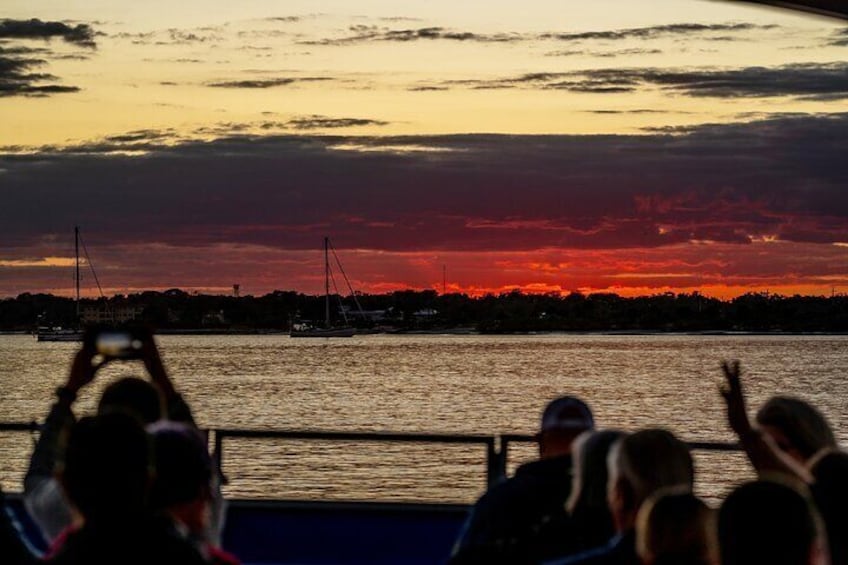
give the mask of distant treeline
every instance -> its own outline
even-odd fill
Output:
[[[347,309],[350,323],[355,326],[393,330],[428,330],[469,328],[491,333],[541,331],[657,331],[848,332],[848,296],[784,296],[762,293],[751,293],[726,301],[700,295],[668,293],[627,299],[614,294],[525,294],[517,291],[503,294],[472,297],[462,294],[440,294],[432,290],[418,291],[408,290],[376,295],[358,295],[357,299],[366,315],[360,315],[353,298],[331,297],[331,314],[336,323],[341,322],[341,304]],[[292,321],[324,320],[324,297],[306,295],[291,291],[277,291],[258,297],[193,294],[174,289],[163,292],[149,292],[98,299],[85,299],[80,303],[87,314],[113,312],[118,316],[134,315],[138,322],[160,330],[261,331],[287,330]],[[0,330],[31,330],[39,326],[75,326],[76,306],[72,299],[45,294],[24,294],[0,301]]]

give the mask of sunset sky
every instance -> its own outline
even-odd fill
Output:
[[[355,288],[364,292],[441,288],[445,269],[448,291],[477,294],[517,289],[542,292],[614,292],[625,295],[697,291],[724,298],[752,291],[811,294],[848,291],[848,25],[841,21],[741,3],[699,0],[536,0],[487,2],[358,0],[133,1],[3,0],[0,32],[0,298],[31,291],[70,295],[73,285],[73,227],[78,224],[106,294],[173,288],[226,293],[237,282],[243,294],[263,294],[277,289],[319,293],[323,285],[321,238],[330,236]],[[83,293],[96,295],[94,279],[87,273]]]

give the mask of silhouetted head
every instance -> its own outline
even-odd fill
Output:
[[[703,502],[686,489],[671,489],[660,489],[645,501],[639,511],[636,524],[637,539],[636,544],[637,552],[644,565],[678,564],[697,565],[709,565],[717,554],[711,521],[711,511]]]
[[[835,437],[826,419],[815,407],[804,401],[796,398],[779,396],[770,398],[759,410],[756,419],[761,429],[770,435],[775,441],[778,447],[803,464],[821,449],[836,447]]]
[[[691,491],[694,483],[694,466],[688,446],[666,430],[658,429],[647,429],[628,435],[613,445],[608,458],[609,473],[608,490],[608,502],[617,531],[628,530],[634,526],[637,512],[644,501],[658,490],[665,487],[677,487]]]
[[[152,436],[154,450],[156,475],[151,493],[151,505],[160,508],[194,500],[208,495],[213,474],[213,464],[203,437],[197,429],[184,423],[165,421],[153,424],[148,429]]]
[[[541,458],[554,457],[571,453],[572,445],[575,438],[585,431],[594,428],[594,420],[590,409],[585,403],[576,397],[568,396],[563,396],[552,401],[547,405],[542,415],[539,432],[537,436]]]
[[[106,387],[98,404],[98,414],[116,411],[123,411],[128,412],[140,419],[142,423],[148,424],[159,420],[165,412],[163,405],[163,398],[158,388],[148,381],[133,377],[126,377],[112,383]]]
[[[566,506],[569,513],[574,514],[582,509],[608,513],[607,496],[607,487],[608,471],[607,460],[609,452],[613,444],[624,437],[624,432],[611,430],[587,431],[581,434],[575,441],[573,445],[573,477],[571,493]]]
[[[817,539],[819,534],[816,514],[806,495],[798,488],[788,483],[765,480],[759,480],[741,485],[729,495],[720,508],[718,522],[718,533],[722,565],[749,565],[755,563],[767,563],[771,565],[805,565],[815,561],[817,550]]]
[[[144,510],[150,477],[150,458],[148,437],[136,418],[126,413],[112,412],[92,417],[83,418],[72,427],[69,433],[60,470],[61,480],[69,499],[85,518],[87,522],[115,523],[123,517],[138,515]]]

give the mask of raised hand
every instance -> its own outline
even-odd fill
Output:
[[[152,381],[156,384],[168,399],[177,394],[166,372],[153,336],[150,332],[142,337],[141,357]]]
[[[726,403],[728,420],[730,426],[737,435],[741,437],[749,433],[752,429],[747,413],[746,404],[741,385],[740,375],[741,373],[739,360],[735,360],[731,362],[725,361],[721,364],[726,381],[726,385],[721,388],[720,392]]]
[[[96,349],[92,343],[86,341],[74,357],[65,387],[67,390],[75,395],[82,387],[90,383],[99,369],[109,361],[109,359],[103,359],[100,363],[95,363]]]

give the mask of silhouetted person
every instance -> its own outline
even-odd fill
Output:
[[[821,412],[809,403],[797,398],[782,396],[775,396],[766,401],[756,414],[756,420],[759,428],[770,436],[778,447],[800,463],[805,464],[817,453],[823,449],[837,448],[836,440],[829,424]]]
[[[637,517],[637,552],[643,565],[712,565],[717,563],[717,550],[715,537],[712,526],[712,512],[703,502],[688,490],[668,489],[661,489],[647,500],[642,506]]]
[[[54,474],[57,461],[61,434],[71,427],[76,419],[72,407],[81,389],[93,381],[98,370],[113,359],[103,359],[99,364],[95,363],[97,353],[94,340],[87,337],[81,348],[75,356],[66,383],[56,390],[57,400],[52,406],[39,436],[24,481],[24,502],[27,509],[49,543],[53,542],[65,528],[74,523],[75,519]],[[165,415],[174,420],[193,422],[190,409],[175,389],[166,372],[152,336],[147,336],[144,340],[140,356],[153,382],[131,377],[127,377],[110,384],[104,391],[98,403],[98,414],[113,411],[124,411],[132,414],[144,423],[151,423]]]
[[[569,555],[601,545],[611,538],[614,533],[612,518],[607,503],[607,458],[611,446],[624,436],[623,432],[609,430],[596,432],[589,430],[577,437],[572,445],[573,475],[571,492],[565,505],[566,513],[552,516],[550,520],[542,524],[532,543],[537,562]]]
[[[806,495],[799,489],[787,483],[760,480],[742,485],[730,494],[720,508],[718,520],[718,535],[722,565],[748,565],[760,563],[772,565],[825,565],[829,562],[821,543],[817,515]]]
[[[48,559],[53,564],[126,564],[177,563],[189,565],[204,563],[200,555],[190,543],[170,532],[152,517],[146,504],[152,475],[149,439],[137,419],[127,413],[112,412],[105,414],[81,419],[70,431],[59,474],[60,480],[68,499],[83,518],[82,527],[67,531]]]
[[[567,396],[551,401],[543,412],[537,440],[541,459],[520,466],[514,476],[490,488],[476,503],[456,544],[450,563],[522,563],[535,561],[533,542],[542,525],[553,520],[559,520],[565,512],[564,506],[571,490],[572,444],[577,436],[595,425],[590,409],[586,404],[577,398]]]
[[[785,397],[775,397],[766,402],[757,415],[758,426],[752,426],[749,419],[741,382],[741,369],[738,361],[721,363],[727,385],[721,391],[726,403],[729,426],[736,434],[751,463],[759,474],[782,473],[810,484],[812,480],[807,464],[816,451],[835,447],[835,440],[828,424],[819,411],[804,401]]]
[[[215,487],[216,468],[208,452],[204,437],[193,427],[182,423],[163,421],[148,426],[148,432],[152,434],[156,472],[150,499],[151,509],[163,518],[174,534],[185,538],[195,546],[208,563],[219,565],[238,565],[238,559],[209,543],[206,534],[211,521]]]
[[[660,489],[668,487],[674,487],[691,491],[694,483],[694,467],[688,447],[668,431],[660,429],[648,429],[628,435],[614,444],[609,455],[608,502],[616,534],[606,545],[560,560],[555,563],[630,565],[636,565],[640,562],[635,550],[635,523],[640,508],[644,501]]]
[[[824,521],[833,564],[848,563],[848,517],[844,512],[848,506],[848,489],[845,484],[848,471],[848,455],[835,450],[835,439],[829,424],[819,411],[804,401],[787,397],[772,397],[757,413],[757,427],[752,426],[748,418],[745,399],[742,388],[739,361],[722,364],[727,383],[723,395],[727,403],[729,424],[736,433],[752,464],[761,476],[769,477],[779,474],[810,486],[817,507]]]

